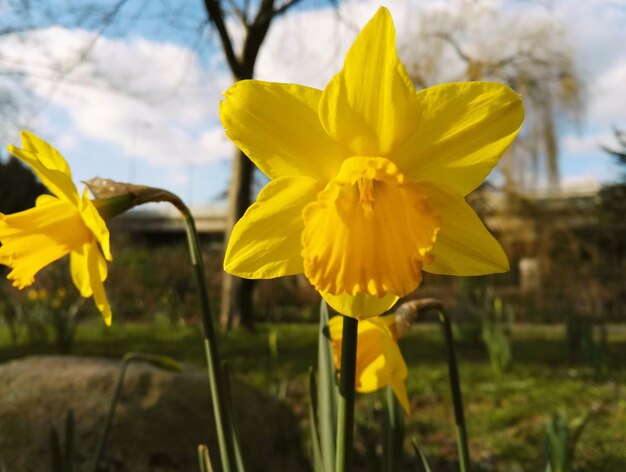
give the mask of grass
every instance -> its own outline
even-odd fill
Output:
[[[479,470],[515,471],[542,471],[545,417],[563,407],[571,418],[593,411],[593,416],[579,442],[575,462],[577,471],[608,471],[626,470],[626,398],[622,386],[626,380],[626,331],[617,327],[610,329],[608,368],[597,370],[581,364],[568,364],[562,326],[516,326],[513,335],[513,370],[502,378],[496,377],[491,370],[486,353],[481,347],[460,343],[458,351],[472,457]],[[407,421],[407,439],[415,436],[426,455],[437,464],[450,463],[456,457],[451,404],[441,334],[436,324],[417,325],[401,343],[409,369],[407,384],[413,410]],[[278,338],[278,379],[289,379],[286,398],[306,426],[306,371],[316,358],[317,326],[305,324],[260,325],[255,332],[237,331],[221,337],[220,348],[233,373],[262,389],[277,391],[271,380],[268,341],[269,332],[276,331]],[[191,368],[204,366],[199,327],[173,328],[164,323],[149,325],[116,324],[108,330],[95,323],[80,325],[73,351],[74,355],[119,358],[126,352],[133,350],[170,355]],[[361,429],[362,453],[372,449],[367,441],[377,441],[382,396],[375,395],[359,395],[358,421]],[[32,354],[54,353],[56,348],[47,344],[12,344],[5,329],[0,328],[0,362]]]

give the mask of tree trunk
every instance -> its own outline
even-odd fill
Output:
[[[208,19],[215,27],[220,39],[226,59],[235,81],[253,78],[255,64],[259,50],[274,18],[284,13],[290,8],[300,2],[300,0],[288,0],[275,9],[275,0],[260,0],[255,17],[250,21],[245,11],[239,9],[234,2],[230,2],[231,12],[242,20],[245,33],[241,54],[236,54],[225,20],[225,13],[221,0],[203,0]],[[253,281],[238,278],[224,273],[223,280],[220,316],[220,325],[225,328],[235,327],[241,325],[251,329],[254,325],[252,295]],[[224,236],[225,247],[235,223],[241,218],[251,203],[251,193],[255,166],[243,152],[238,151],[233,161],[227,225]]]

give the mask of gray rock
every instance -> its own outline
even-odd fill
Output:
[[[51,471],[49,440],[50,429],[55,425],[62,435],[64,418],[68,410],[73,409],[76,423],[74,471],[89,470],[95,446],[111,401],[119,364],[110,360],[72,357],[51,356],[25,358],[0,365],[0,471],[3,463],[7,472]],[[166,372],[142,363],[136,363],[129,366],[102,462],[101,471],[134,472],[198,471],[196,445],[206,443],[215,459],[218,453],[207,378],[204,371]],[[242,383],[234,383],[233,399],[247,471],[293,471],[308,470],[296,422],[289,408],[275,399]]]

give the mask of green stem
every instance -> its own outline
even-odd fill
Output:
[[[341,357],[340,383],[338,403],[337,434],[335,472],[350,472],[352,468],[352,453],[353,447],[354,425],[355,379],[358,322],[355,318],[343,316],[343,327]]]
[[[119,369],[115,388],[103,430],[97,444],[92,465],[92,471],[97,472],[99,463],[101,459],[115,412],[116,406],[120,397],[127,368],[130,363],[137,360],[150,363],[161,368],[169,370],[180,370],[180,365],[168,357],[147,354],[136,352],[132,352],[124,355]],[[67,419],[66,436],[69,435],[68,431],[74,427],[70,428],[70,422],[73,426],[73,419]]]
[[[439,318],[441,322],[448,356],[448,364],[450,384],[452,396],[457,437],[457,445],[459,454],[460,466],[461,472],[470,472],[470,464],[469,451],[462,396],[461,391],[457,360],[454,345],[453,335],[450,321],[444,310],[439,310]]]
[[[229,413],[226,408],[225,395],[225,389],[221,372],[221,362],[217,345],[217,339],[211,315],[204,270],[198,235],[193,217],[187,207],[178,207],[183,214],[186,227],[187,238],[190,257],[197,286],[202,315],[204,334],[204,343],[210,387],[222,468],[223,472],[231,472],[235,463],[234,450],[232,441]]]
[[[107,416],[106,417],[104,427],[97,444],[92,467],[93,472],[98,472],[98,466],[100,462],[115,412],[116,406],[120,397],[123,385],[125,375],[128,365],[135,358],[132,356],[124,356],[119,369],[114,392]]]

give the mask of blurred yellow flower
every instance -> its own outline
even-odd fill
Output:
[[[408,374],[408,370],[398,345],[395,330],[394,316],[385,316],[363,320],[358,322],[356,364],[356,378],[355,387],[356,391],[364,393],[375,391],[390,384],[403,409],[409,414],[409,402],[404,382]],[[333,348],[335,367],[340,370],[343,316],[335,316],[329,320],[329,329]]]
[[[61,300],[65,299],[67,296],[67,290],[63,287],[61,287],[56,290],[56,297]]]
[[[363,29],[347,54],[343,70],[333,77],[323,91],[297,85],[248,80],[239,82],[227,91],[219,112],[227,135],[271,180],[232,231],[224,262],[226,272],[246,278],[268,278],[303,273],[328,303],[340,313],[362,319],[381,314],[421,284],[421,271],[450,275],[477,275],[507,271],[509,266],[505,253],[463,198],[482,183],[519,131],[525,114],[519,95],[503,84],[480,82],[442,84],[416,92],[410,77],[396,54],[394,26],[389,12],[382,7]]]
[[[83,297],[92,296],[107,325],[111,323],[111,310],[103,284],[107,276],[106,260],[110,261],[109,230],[85,191],[82,198],[73,182],[69,166],[59,152],[49,144],[31,133],[22,131],[22,148],[8,145],[8,151],[28,165],[53,195],[41,195],[33,208],[17,213],[8,215],[0,214],[0,263],[9,266],[12,270],[8,275],[14,286],[22,289],[32,284],[38,270],[70,253],[71,278]]]

